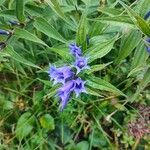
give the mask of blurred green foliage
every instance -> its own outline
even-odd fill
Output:
[[[150,0],[142,0],[138,1],[126,0],[28,0],[0,0],[0,30],[10,31],[10,35],[0,35],[0,149],[3,150],[97,150],[116,150],[127,149],[150,150],[150,138],[146,133],[139,139],[129,133],[129,124],[135,121],[140,116],[138,107],[134,106],[143,104],[150,108],[150,94],[149,90],[150,82],[150,67],[149,54],[146,49],[148,45],[145,41],[150,35],[150,21],[143,19],[145,15],[150,9]],[[64,64],[71,65],[72,58],[69,52],[68,45],[71,43],[76,43],[82,47],[85,56],[89,56],[89,64],[92,68],[86,71],[83,77],[86,82],[88,94],[83,94],[78,98],[72,97],[64,111],[60,113],[58,100],[55,96],[58,86],[52,84],[47,73],[49,66],[53,64],[60,66]],[[150,111],[146,109],[149,115]]]

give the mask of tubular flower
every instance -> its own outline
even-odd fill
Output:
[[[77,57],[77,58],[74,65],[75,65],[75,67],[77,70],[77,75],[81,70],[88,69],[89,69],[89,66],[87,64],[88,58],[82,57]]]
[[[71,92],[74,90],[75,84],[74,80],[70,80],[72,81],[69,81],[63,85],[60,89],[58,89],[57,93],[60,99],[61,105],[61,112],[63,110],[67,103],[69,99]]]
[[[69,46],[71,54],[76,57],[79,56],[81,56],[82,52],[80,47],[79,47],[75,44],[70,44]]]
[[[57,91],[56,97],[57,96],[59,97],[59,101],[61,104],[61,109],[59,110],[63,111],[63,110],[67,104],[69,100],[71,94],[73,91],[76,95],[77,98],[81,93],[85,92],[86,94],[85,85],[85,81],[84,81],[79,77],[77,76],[80,71],[85,69],[89,69],[89,67],[87,64],[88,59],[84,57],[81,56],[82,54],[81,48],[79,47],[75,44],[70,44],[69,46],[71,53],[75,58],[75,61],[74,66],[76,69],[76,75],[69,66],[65,66],[58,68],[54,67],[56,66],[51,66],[48,72],[50,77],[50,79],[54,81],[54,84],[58,83],[62,83],[63,84]]]
[[[85,86],[84,87],[85,81],[84,81],[80,78],[78,78],[75,80],[75,84],[74,91],[76,93],[76,97],[78,97],[80,94],[81,93],[83,92],[86,93]]]
[[[9,32],[4,30],[0,30],[0,34],[3,35],[9,35],[11,33]]]
[[[49,69],[49,75],[52,81],[53,80],[54,80],[54,84],[60,83],[64,83],[63,84],[67,81],[66,80],[72,77],[74,73],[72,72],[70,67],[69,66],[65,66],[60,68],[55,68],[57,67],[53,66]]]

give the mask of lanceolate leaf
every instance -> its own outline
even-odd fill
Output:
[[[112,16],[119,15],[123,12],[119,10],[120,9],[106,7],[101,8],[101,7],[97,10],[99,11],[106,14]]]
[[[108,64],[104,64],[94,65],[90,67],[91,68],[85,71],[87,72],[85,73],[90,74],[94,72],[99,71],[103,69],[111,63],[106,63]]]
[[[141,66],[137,66],[136,68],[132,69],[129,73],[127,77],[129,77],[138,73],[139,71],[140,73],[143,69],[143,67]]]
[[[91,47],[86,51],[85,55],[88,57],[89,57],[89,58],[88,62],[90,63],[95,60],[99,58],[101,58],[107,54],[111,51],[116,40],[116,37],[112,39],[105,42],[106,41],[102,42],[101,42]]]
[[[75,24],[71,22],[71,20],[67,18],[65,14],[58,1],[59,0],[45,0],[47,3],[51,8],[57,15],[58,16],[62,19],[67,23],[67,26],[68,24],[70,28],[73,28],[73,32],[76,28],[76,25]]]
[[[125,4],[123,2],[119,1],[121,4],[127,11],[131,18],[134,22],[137,27],[146,35],[150,37],[150,27],[148,23],[135,12],[129,7]]]
[[[16,37],[28,40],[34,42],[47,46],[47,44],[45,43],[35,35],[27,31],[27,30],[16,28],[15,33]]]
[[[103,96],[99,94],[99,93],[94,90],[90,90],[92,89],[86,87],[86,90],[88,94],[93,95],[99,97],[103,97]]]
[[[97,77],[91,76],[87,78],[90,79],[86,81],[88,82],[86,84],[91,87],[95,89],[97,89],[111,92],[115,94],[124,96],[126,95],[110,83],[104,80]]]
[[[58,33],[58,32],[55,28],[44,19],[42,18],[37,18],[34,23],[35,28],[40,31],[42,32],[51,38],[53,38],[64,43],[68,42]]]
[[[140,85],[143,89],[144,88],[150,83],[150,68],[148,68],[148,69],[144,75],[143,79]]]
[[[9,46],[8,45],[5,49],[6,52],[10,55],[13,60],[14,58],[14,60],[24,64],[28,66],[34,67],[40,69],[40,67],[27,60],[23,57],[18,54],[18,53],[14,51],[13,47]]]
[[[63,58],[63,60],[67,61],[72,60],[72,58],[70,54],[69,53],[68,49],[64,48],[55,48],[51,47],[53,48],[50,47],[46,49],[49,51],[52,51],[57,54],[62,58]]]
[[[43,14],[44,9],[42,7],[38,7],[34,5],[28,4],[26,4],[25,7],[27,12],[32,16],[36,16],[36,17],[44,15]]]
[[[12,20],[12,19],[16,19],[15,10],[1,10],[0,13],[0,17],[2,17]]]
[[[119,54],[117,58],[116,63],[120,63],[120,61],[126,58],[134,49],[139,43],[141,39],[141,35],[139,31],[133,30],[129,31],[129,32],[127,36],[124,37],[126,38],[122,38],[122,44],[120,48]]]
[[[65,15],[59,4],[58,0],[46,0],[47,3],[58,16],[65,21],[68,22],[68,19]]]
[[[146,35],[150,37],[150,27],[148,23],[142,18],[139,16],[135,16],[137,23],[137,25],[142,32]]]
[[[80,20],[77,32],[76,39],[76,43],[81,46],[82,46],[82,49],[85,50],[86,48],[87,43],[86,42],[87,28],[87,26],[86,13],[83,13]]]
[[[125,26],[132,27],[133,29],[134,26],[133,21],[127,16],[125,16],[121,15],[123,16],[119,16],[107,17],[102,17],[94,19],[89,19],[92,21],[98,21],[102,23],[106,23],[111,25],[123,27]]]
[[[144,17],[147,12],[149,11],[150,5],[150,0],[141,0],[143,1],[138,1],[138,2],[135,8],[136,8],[136,13],[137,11],[139,15],[140,13],[140,16]]]
[[[20,22],[24,22],[25,21],[24,10],[24,0],[16,0],[16,15],[18,19]]]
[[[146,62],[147,58],[149,57],[149,53],[148,53],[145,45],[143,41],[141,41],[138,45],[135,51],[135,53],[132,61],[131,68],[132,69],[137,68],[139,65],[139,67],[143,66]]]

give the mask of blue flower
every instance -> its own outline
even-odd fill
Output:
[[[87,66],[88,58],[80,56],[82,55],[82,52],[80,47],[79,47],[75,44],[70,44],[69,47],[72,55],[75,56],[75,60],[74,67],[77,69],[76,74],[73,72],[69,66],[65,66],[58,68],[54,67],[56,66],[51,66],[48,72],[51,79],[52,80],[54,80],[54,84],[59,83],[63,83],[63,84],[57,91],[56,97],[57,96],[59,97],[59,101],[61,104],[61,111],[64,109],[68,102],[71,94],[74,91],[77,98],[80,94],[80,93],[85,92],[86,94],[85,85],[85,81],[84,81],[79,77],[77,75],[80,71],[85,69],[89,69],[89,68],[88,64]]]
[[[67,103],[69,100],[71,92],[74,90],[75,85],[75,81],[74,80],[70,80],[72,81],[69,81],[63,85],[60,89],[58,89],[57,95],[59,96],[61,104],[61,112],[67,104]]]
[[[150,16],[150,10],[144,17],[145,20],[149,18]]]
[[[9,35],[11,33],[9,32],[4,30],[0,30],[0,34],[3,35]]]
[[[77,57],[74,65],[75,65],[75,67],[77,70],[77,74],[82,70],[86,69],[90,69],[89,68],[88,64],[87,66],[88,58],[82,57]]]
[[[20,23],[16,21],[10,21],[8,22],[12,25],[20,25]]]
[[[84,87],[85,83],[85,80],[84,82],[80,77],[76,79],[75,82],[74,92],[75,92],[77,98],[80,94],[80,93],[85,92],[83,93],[87,93],[85,89],[85,85]]]
[[[150,46],[147,46],[147,50],[150,54]],[[146,41],[149,43],[150,43],[150,39],[149,37]]]
[[[75,44],[70,44],[69,46],[71,54],[76,57],[79,56],[81,56],[82,52],[80,47],[79,47]]]
[[[65,84],[63,83],[65,83],[67,79],[72,78],[74,74],[69,66],[59,67],[61,68],[56,68],[55,66],[51,66],[49,70],[49,75],[52,81],[53,80],[54,80],[54,84],[61,83]]]

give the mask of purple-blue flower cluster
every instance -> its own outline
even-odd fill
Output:
[[[71,94],[74,92],[77,98],[80,94],[81,93],[86,93],[85,86],[85,81],[84,81],[78,76],[77,76],[81,71],[85,69],[89,69],[88,63],[88,59],[87,58],[82,56],[82,51],[80,47],[75,44],[70,44],[69,47],[71,55],[73,55],[75,59],[74,66],[75,69],[76,67],[76,72],[73,72],[72,68],[69,66],[65,66],[58,68],[54,67],[56,66],[51,66],[48,72],[51,80],[54,81],[54,84],[60,83],[62,85],[57,91],[57,96],[59,97],[59,101],[61,104],[61,111],[64,109],[68,102]]]

